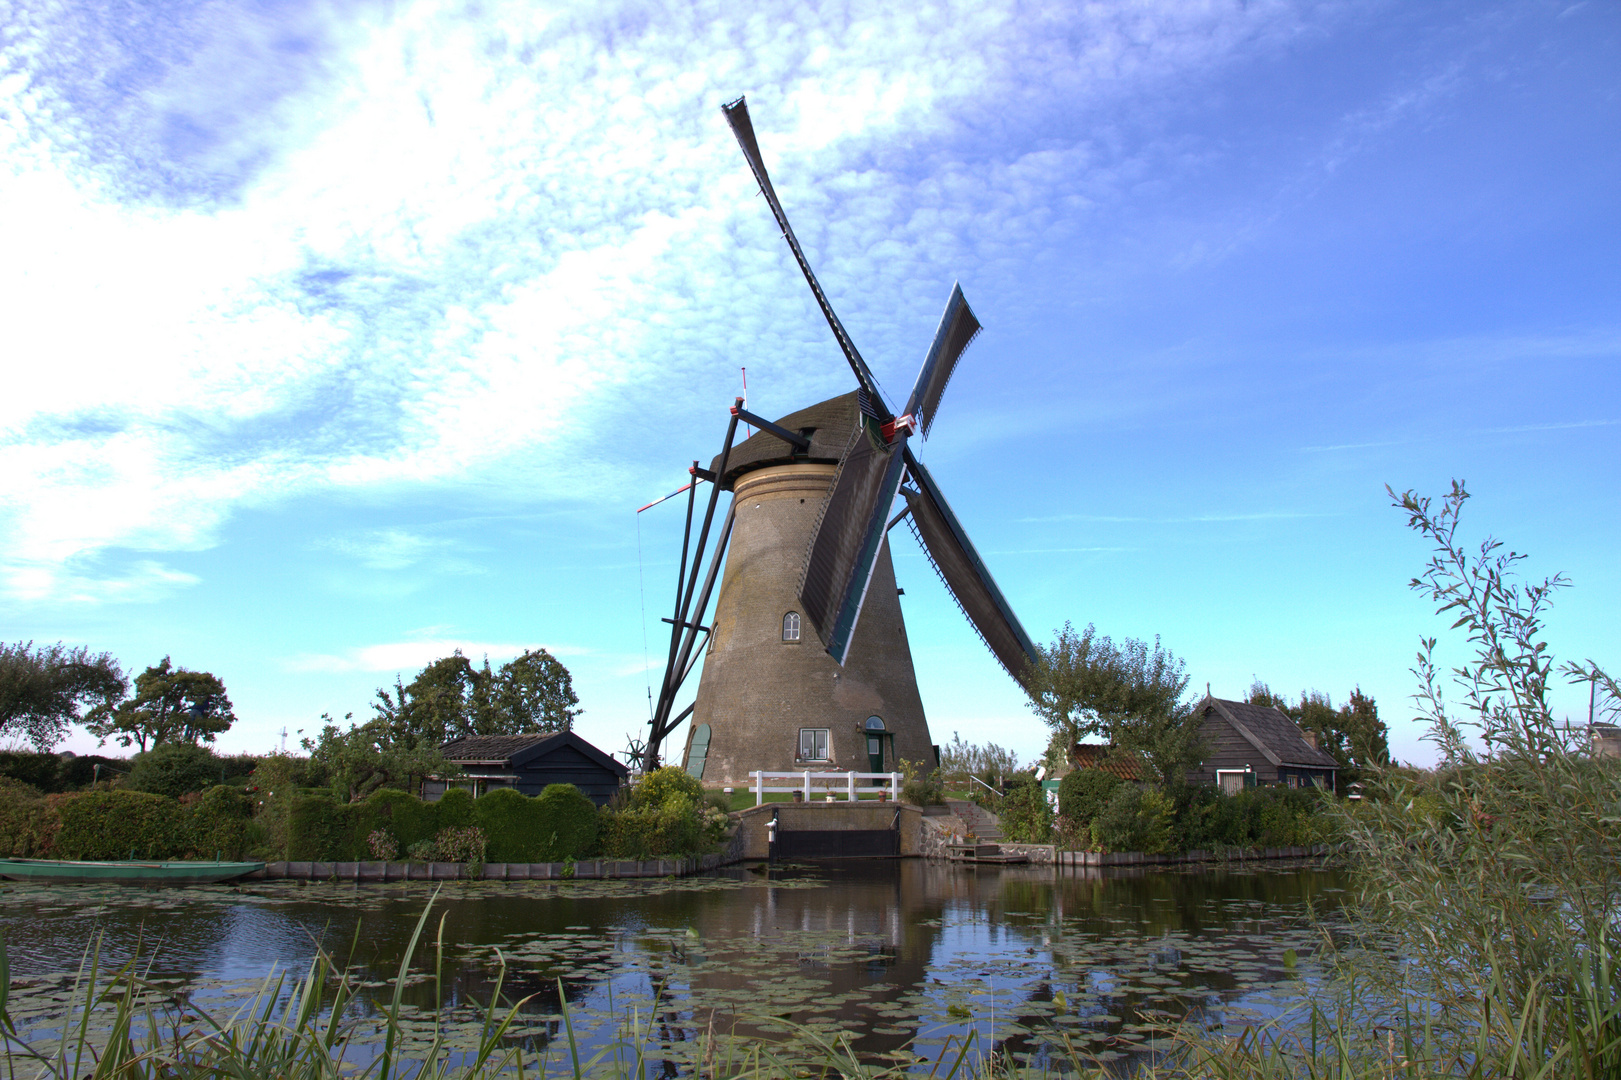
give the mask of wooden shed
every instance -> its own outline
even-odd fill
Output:
[[[1275,708],[1215,698],[1208,695],[1196,706],[1196,715],[1203,717],[1199,735],[1204,744],[1204,759],[1189,775],[1190,782],[1216,785],[1233,794],[1247,786],[1276,784],[1290,787],[1319,786],[1334,790],[1338,763],[1315,744],[1315,736],[1304,732],[1287,715]]]
[[[423,799],[436,802],[450,786],[466,787],[476,797],[500,788],[512,788],[525,795],[538,795],[550,784],[570,783],[600,806],[607,803],[629,776],[627,767],[574,732],[505,736],[473,736],[452,741],[442,748],[443,755],[462,769],[463,775],[450,780],[427,778],[423,784]]]

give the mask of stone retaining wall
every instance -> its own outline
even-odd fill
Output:
[[[440,862],[347,862],[297,861],[269,862],[263,871],[247,876],[251,879],[292,879],[353,881],[357,882],[434,881],[475,879],[503,881],[677,877],[704,872],[738,860],[732,850],[720,853],[684,859],[632,860],[583,860],[573,863],[497,863],[471,864]]]

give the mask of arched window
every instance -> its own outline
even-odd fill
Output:
[[[801,616],[796,612],[789,612],[783,617],[782,634],[782,640],[786,642],[796,642],[800,640],[800,634]]]

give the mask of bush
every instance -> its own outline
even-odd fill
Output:
[[[585,857],[596,849],[599,827],[598,811],[595,804],[572,784],[555,784],[547,787],[535,801],[539,811],[541,823],[536,835],[545,839],[534,852],[534,861],[560,861]]]
[[[367,803],[337,803],[327,796],[306,796],[293,799],[288,811],[287,830],[287,859],[298,861],[364,861],[371,852],[366,838],[378,827],[377,811]]]
[[[0,857],[29,858],[46,858],[50,856],[61,821],[56,809],[40,791],[28,785],[6,777],[0,777]]]
[[[690,805],[696,807],[704,800],[704,791],[699,781],[678,766],[665,766],[647,775],[631,790],[629,804],[632,809],[661,808],[677,797],[684,797]]]
[[[922,779],[909,776],[903,785],[901,793],[902,801],[918,806],[943,805],[945,801],[941,770],[935,769]]]
[[[252,803],[245,793],[231,787],[217,785],[200,794],[190,806],[188,847],[191,854],[200,859],[226,858],[239,859],[245,854],[251,823]]]
[[[1025,779],[1010,786],[999,807],[1002,830],[1008,840],[1020,843],[1048,843],[1052,836],[1054,815],[1043,788],[1032,779]]]
[[[138,754],[132,759],[129,773],[123,786],[130,790],[177,798],[218,784],[222,774],[221,764],[210,750],[194,744],[181,742],[161,744],[148,751]]]
[[[439,830],[433,841],[433,859],[437,861],[476,864],[481,864],[485,861],[486,839],[483,830],[475,826],[453,826]]]
[[[41,793],[62,791],[59,779],[62,763],[56,754],[49,753],[33,753],[17,751],[0,752],[0,777],[25,784]]]
[[[176,858],[185,854],[190,846],[189,815],[178,801],[152,793],[120,789],[52,796],[61,820],[54,847],[55,858],[104,860]]]
[[[1093,844],[1100,850],[1117,852],[1132,851],[1164,855],[1171,850],[1173,806],[1170,799],[1159,789],[1123,783],[1093,819],[1090,830]]]
[[[676,794],[661,806],[618,810],[606,809],[600,812],[601,851],[605,857],[623,859],[644,859],[683,856],[699,852],[706,847],[702,821],[695,805],[684,795]]]
[[[1087,836],[1091,822],[1123,782],[1118,776],[1099,769],[1079,768],[1072,771],[1061,779],[1059,790],[1059,813],[1069,827],[1083,836]]]

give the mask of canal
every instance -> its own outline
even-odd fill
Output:
[[[425,905],[435,908],[404,994],[410,1031],[421,1036],[437,1021],[455,1044],[472,1045],[504,962],[503,1000],[527,999],[511,1037],[560,1063],[564,999],[584,1058],[635,1029],[645,1032],[650,1076],[688,1073],[703,1035],[729,1033],[803,1043],[845,1032],[863,1058],[932,1062],[970,1037],[1036,1064],[1064,1044],[1108,1061],[1153,1054],[1172,1027],[1187,1020],[1230,1028],[1285,1011],[1314,976],[1312,957],[1345,892],[1343,872],[1314,865],[1065,872],[1023,867],[979,869],[915,860],[738,869],[678,880],[481,883],[421,884],[358,885],[274,882],[185,890],[10,886],[0,893],[0,916],[13,978],[12,1014],[21,1029],[43,1035],[59,1022],[63,992],[89,948],[99,948],[102,967],[139,956],[154,981],[218,1017],[242,1005],[273,969],[301,976],[319,947],[350,966],[371,1000],[384,997]],[[436,985],[434,940],[442,936],[444,951]]]

